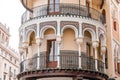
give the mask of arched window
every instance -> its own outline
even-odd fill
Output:
[[[113,27],[116,32],[117,30],[117,22],[115,20],[113,23]]]
[[[105,23],[106,23],[106,12],[103,8],[102,13],[103,17],[102,22]]]

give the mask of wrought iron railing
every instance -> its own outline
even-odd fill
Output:
[[[50,15],[71,15],[82,16],[94,19],[102,22],[103,24],[105,20],[103,19],[105,19],[103,15],[98,11],[95,9],[86,7],[86,6],[75,4],[61,3],[59,4],[55,4],[54,3],[54,7],[50,7],[53,6],[53,4],[47,5],[49,4],[45,5],[42,5],[38,7],[33,8],[33,12],[30,12],[26,11],[22,16],[22,23],[27,22],[25,21],[29,20],[33,18],[45,16]]]
[[[24,61],[20,63],[20,71],[22,72],[27,71],[38,70],[37,65],[37,63],[38,59],[40,63],[39,64],[39,69],[46,69],[53,68],[57,68],[58,58],[60,59],[60,68],[63,69],[70,69],[72,68],[79,69],[79,59],[81,59],[81,66],[82,68],[80,69],[92,71],[97,71],[95,68],[95,59],[91,58],[92,57],[82,56],[81,57],[74,55],[66,55],[52,56],[48,56],[42,55],[39,57],[35,57],[30,59],[24,60]],[[98,60],[97,59],[98,65],[98,71],[104,73],[104,63],[102,61]]]

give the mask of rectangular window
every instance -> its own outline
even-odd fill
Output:
[[[6,80],[6,74],[4,74],[4,80]]]
[[[5,62],[4,64],[4,69],[6,69],[6,65],[7,66]]]
[[[117,31],[117,25],[116,21],[113,22],[114,30]]]
[[[49,14],[50,13],[54,13],[59,12],[59,10],[60,4],[59,6],[60,0],[49,0],[48,3],[49,8],[48,9]]]

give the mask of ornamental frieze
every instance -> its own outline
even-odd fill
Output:
[[[31,29],[37,31],[37,25],[35,24],[33,24],[25,28],[25,32],[26,31]]]
[[[68,25],[72,25],[76,27],[78,30],[79,28],[79,23],[74,21],[61,21],[60,24],[61,30],[64,26]]]
[[[57,22],[55,21],[47,21],[49,22],[44,22],[40,23],[40,30],[45,26],[50,25],[48,26],[53,26],[56,30],[57,28]]]
[[[86,23],[82,23],[82,30],[84,30],[86,28],[90,28],[95,31],[93,32],[96,32],[96,26],[95,26],[91,24]]]

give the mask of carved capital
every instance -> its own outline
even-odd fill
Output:
[[[40,37],[36,37],[36,42],[38,46],[41,45],[43,39]]]
[[[83,43],[83,37],[78,37],[76,40],[76,41],[78,45]]]
[[[93,41],[92,44],[93,47],[96,48],[100,45],[99,44],[98,41]]]
[[[28,42],[23,42],[23,48],[28,48],[29,44]]]
[[[107,53],[106,52],[106,46],[101,46],[102,55],[103,54]]]
[[[60,44],[62,40],[60,35],[58,36],[56,36],[56,40],[58,44]]]

